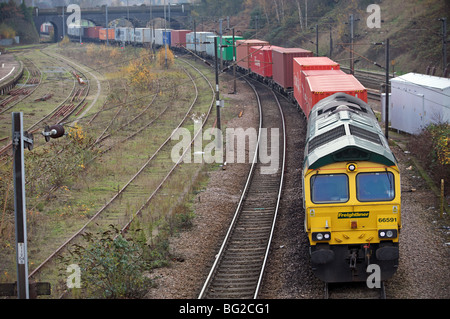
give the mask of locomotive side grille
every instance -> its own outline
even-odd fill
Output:
[[[372,142],[377,144],[382,145],[382,143],[378,135],[378,134],[368,131],[359,127],[353,125],[349,125],[351,135],[353,135],[363,139],[365,139]]]
[[[328,143],[342,136],[346,136],[344,125],[341,125],[329,131],[314,138],[309,142],[308,147],[308,153],[310,153],[315,149],[318,147]]]

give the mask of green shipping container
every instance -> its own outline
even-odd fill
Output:
[[[226,46],[228,47],[222,47],[222,59],[228,61],[233,61],[233,45],[236,43],[233,43],[233,36],[222,36],[222,45]],[[237,40],[241,40],[245,39],[241,36],[235,36],[234,38],[235,42]],[[219,44],[218,53],[218,57],[220,60],[220,46]],[[220,38],[218,35],[217,40],[218,38],[218,42],[220,45]]]

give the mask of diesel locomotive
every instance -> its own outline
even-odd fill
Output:
[[[381,282],[388,279],[394,274],[398,266],[399,254],[398,244],[401,227],[401,203],[400,174],[397,162],[371,108],[362,100],[344,93],[337,93],[318,102],[309,113],[302,177],[303,185],[303,200],[305,215],[305,230],[309,239],[312,268],[316,276],[326,283],[360,281],[366,281],[369,275],[368,266],[374,264],[379,265]]]

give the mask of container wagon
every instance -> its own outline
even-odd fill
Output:
[[[251,53],[250,48],[254,46],[257,47],[261,48],[265,46],[269,45],[269,42],[261,40],[255,39],[252,39],[248,40],[239,40],[235,41],[236,43],[236,56],[237,66],[245,70],[250,70],[251,56],[252,52]],[[254,52],[256,49],[252,51]]]
[[[153,39],[152,34],[152,29],[150,28],[135,28],[134,33],[134,40],[135,44],[143,45],[152,43]]]
[[[251,71],[255,73],[259,78],[265,82],[273,77],[273,66],[272,51],[281,47],[276,46],[268,45],[263,47],[257,46],[250,47],[251,57],[250,63],[250,67]]]
[[[272,50],[273,70],[273,81],[278,85],[277,87],[280,92],[285,93],[293,88],[293,59],[296,57],[313,57],[313,52],[304,49],[298,48],[283,48],[279,47]]]
[[[171,35],[171,45],[174,47],[181,47],[186,48],[186,36],[187,34],[193,32],[190,30],[172,30]]]
[[[307,118],[309,116],[310,108],[305,107],[307,86],[306,77],[311,76],[328,76],[341,75],[346,74],[340,70],[340,65],[334,61],[326,57],[306,57],[302,58],[294,58],[293,72],[294,82],[294,98],[301,109]]]
[[[86,28],[85,35],[88,38],[93,41],[98,41],[99,37],[99,31],[103,28],[99,26],[94,26],[96,27],[90,27]]]
[[[297,101],[297,103],[303,103],[302,109],[307,117],[308,115],[316,103],[325,98],[339,92],[342,92],[360,99],[367,103],[367,90],[353,75],[345,74],[339,74],[341,75],[326,76],[328,75],[306,77],[304,94],[304,101]]]
[[[106,42],[107,40],[110,42],[115,40],[115,32],[114,28],[103,28],[99,30],[99,40],[102,42]]]
[[[171,29],[155,29],[155,44],[158,45],[162,46],[167,44],[169,47],[171,44]]]
[[[220,52],[222,52],[222,59],[225,61],[233,61],[234,52],[233,47],[236,43],[233,43],[233,36],[222,36],[222,42],[220,42],[220,37],[218,37],[218,47],[219,45],[218,52],[218,56],[220,59]],[[235,42],[239,40],[243,40],[243,37],[239,36],[235,36],[234,38]]]

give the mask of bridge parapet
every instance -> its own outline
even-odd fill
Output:
[[[169,18],[168,11],[168,6],[160,5],[147,6],[142,4],[141,6],[107,7],[108,21],[112,21],[116,19],[128,19],[132,23],[134,27],[145,27],[150,18]],[[67,7],[60,7],[45,9],[33,8],[33,18],[37,30],[39,30],[41,24],[45,22],[49,22],[53,24],[55,28],[56,39],[61,40],[64,28],[63,23],[63,15],[66,22],[73,11],[67,12]],[[105,26],[106,22],[106,6],[90,8],[80,7],[81,19],[91,21],[98,26]],[[170,6],[170,19],[190,16],[191,8],[191,4],[178,4]],[[67,23],[66,25],[66,34],[67,32]]]

